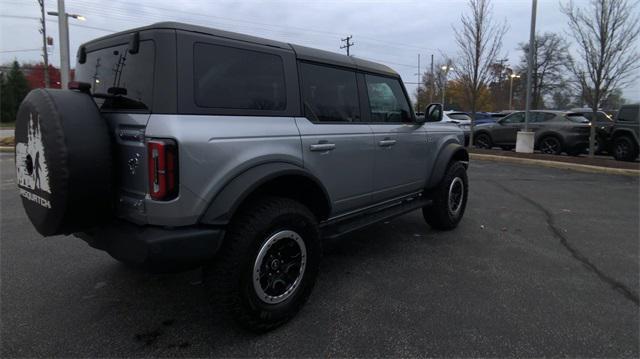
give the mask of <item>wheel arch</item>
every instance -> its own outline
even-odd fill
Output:
[[[539,148],[539,145],[542,140],[546,138],[552,137],[557,139],[560,143],[562,149],[564,149],[565,143],[565,142],[562,135],[556,132],[552,131],[544,131],[546,132],[542,132],[537,136],[536,137],[534,147],[535,149]]]
[[[463,162],[466,168],[468,167],[469,155],[468,151],[460,144],[454,142],[450,142],[443,146],[436,158],[435,164],[427,182],[426,188],[433,188],[441,181],[449,165],[453,161],[458,161]]]
[[[296,200],[307,206],[312,213],[320,220],[327,219],[331,210],[331,202],[327,190],[317,178],[303,168],[287,163],[267,163],[250,168],[229,181],[214,197],[200,220],[201,223],[212,225],[226,225],[237,211],[244,205],[260,195],[275,195]]]

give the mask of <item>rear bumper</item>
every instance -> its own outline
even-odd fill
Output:
[[[141,226],[118,220],[106,225],[86,232],[74,234],[84,240],[92,247],[106,251],[113,257],[126,263],[139,265],[156,264],[198,264],[210,259],[216,254],[220,247],[224,236],[224,229],[203,226],[179,227],[170,229],[153,226]]]

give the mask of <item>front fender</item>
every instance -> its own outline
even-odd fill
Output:
[[[466,149],[458,143],[454,142],[450,142],[442,146],[439,154],[438,154],[426,187],[427,189],[432,188],[438,185],[442,179],[451,161],[455,159],[468,163],[469,159],[469,155]]]

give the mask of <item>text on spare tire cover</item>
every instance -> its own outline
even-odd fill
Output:
[[[49,179],[48,167],[46,161],[45,153],[40,130],[40,117],[38,113],[34,122],[33,113],[30,113],[28,129],[27,130],[27,143],[19,142],[16,143],[16,166],[18,186],[20,187],[20,194],[23,198],[36,203],[46,208],[51,208],[51,202],[37,193],[45,192],[51,194]]]

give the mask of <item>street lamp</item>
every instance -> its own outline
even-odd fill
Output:
[[[77,19],[81,21],[86,21],[86,19],[84,16],[77,14],[72,14],[66,13],[68,19],[70,17],[76,19]],[[58,16],[58,12],[50,11],[46,14],[53,16]]]
[[[513,79],[516,78],[520,78],[520,75],[514,74],[512,74],[509,76],[510,80],[510,84],[509,101],[509,110],[511,110],[513,109],[512,105],[513,95]]]
[[[443,111],[445,107],[445,98],[446,86],[447,78],[449,71],[453,69],[453,67],[449,65],[443,65],[441,68],[444,73],[443,86],[442,97],[442,101]]]
[[[61,85],[61,89],[67,89],[68,87],[70,69],[69,58],[69,39],[68,18],[70,17],[82,21],[87,20],[84,16],[76,14],[69,14],[65,12],[64,0],[58,0],[58,12],[47,12],[47,14],[59,17],[58,25],[59,23],[60,54],[60,63]],[[64,14],[64,16],[59,16],[59,14]]]

